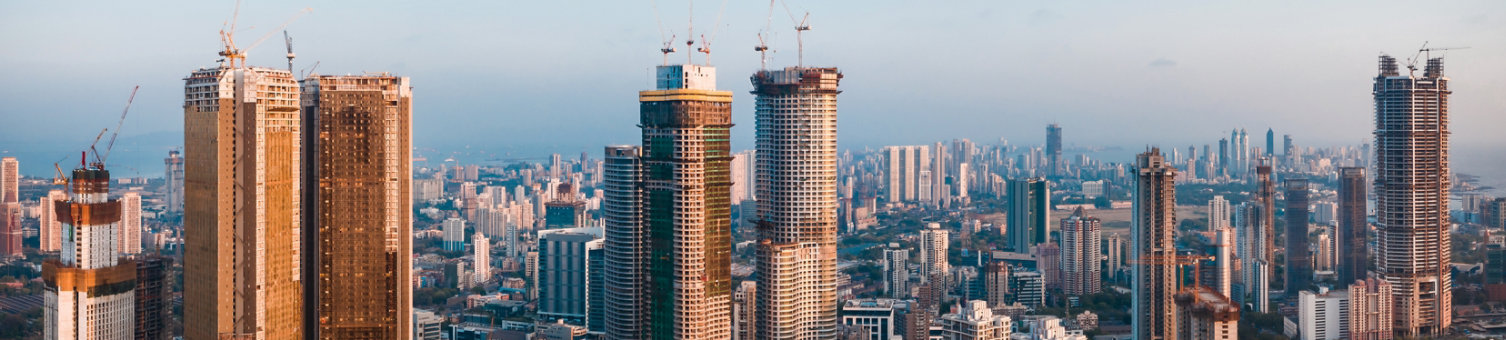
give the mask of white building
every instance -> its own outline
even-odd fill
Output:
[[[105,170],[91,167],[74,170],[70,184],[72,195],[70,200],[55,203],[65,230],[62,234],[60,259],[44,261],[43,278],[48,288],[44,293],[44,339],[134,339],[136,267],[133,261],[120,258],[118,249],[121,224],[120,200],[109,200],[109,173]],[[79,212],[90,212],[86,214],[74,215]]]
[[[1208,211],[1209,220],[1207,226],[1209,231],[1217,231],[1223,228],[1227,228],[1231,227],[1231,204],[1221,195],[1215,195],[1209,203],[1209,213]]]
[[[412,314],[413,318],[413,340],[441,340],[441,326],[443,319],[431,311],[420,309],[414,309]]]
[[[921,231],[921,235],[919,261],[921,265],[920,273],[923,282],[930,282],[932,275],[946,275],[950,268],[947,261],[949,242],[948,231],[940,228],[940,224],[933,222],[928,224],[927,229]]]
[[[1010,317],[1002,315],[994,315],[984,300],[973,300],[962,304],[959,313],[944,315],[936,320],[935,325],[940,331],[942,340],[1004,340],[1011,339],[1013,325]],[[936,339],[936,335],[931,338]]]
[[[904,321],[900,316],[900,312],[908,310],[910,306],[908,301],[893,299],[856,299],[845,301],[841,309],[841,318],[839,322],[843,325],[864,327],[868,335],[868,340],[882,340],[897,339],[901,336],[897,332],[897,324]]]
[[[1349,338],[1349,300],[1348,291],[1329,291],[1325,288],[1320,288],[1318,292],[1306,291],[1299,292],[1298,315],[1297,321],[1299,337],[1304,340],[1336,340]]]
[[[125,254],[137,254],[141,253],[142,214],[142,200],[140,194],[133,192],[126,192],[120,198],[121,219],[118,240],[118,251]]]
[[[883,267],[884,283],[884,291],[889,297],[899,299],[908,298],[909,292],[909,249],[897,249],[897,244],[888,249],[884,249]]]
[[[491,272],[490,264],[491,256],[489,239],[483,234],[478,232],[474,234],[472,240],[474,267],[474,276],[472,280],[474,285],[482,285],[490,280]]]
[[[1016,334],[1012,339],[1021,340],[1088,340],[1089,338],[1080,330],[1069,331],[1062,324],[1062,320],[1053,316],[1044,316],[1042,317],[1028,318],[1023,321],[1029,332],[1023,334]]]

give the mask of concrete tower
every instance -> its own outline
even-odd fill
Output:
[[[215,339],[223,336],[284,339],[302,336],[302,198],[302,124],[299,103],[300,90],[289,70],[223,65],[195,70],[185,79],[184,220],[185,251],[184,282],[184,320],[186,340]]]
[[[1345,167],[1340,169],[1339,177],[1337,229],[1335,233],[1338,253],[1337,270],[1337,282],[1343,283],[1364,280],[1368,277],[1368,244],[1366,239],[1368,230],[1367,212],[1366,177],[1364,167]]]
[[[762,339],[796,339],[831,338],[836,335],[837,319],[837,101],[839,82],[843,76],[837,68],[790,67],[780,70],[760,70],[751,77],[756,98],[758,171],[757,192],[758,201],[757,318],[758,336]],[[930,199],[930,194],[917,189],[929,189],[930,178],[916,178],[917,199]],[[929,162],[923,159],[915,164],[916,169],[925,169]]]
[[[1134,266],[1133,299],[1133,326],[1138,340],[1176,339],[1177,325],[1174,297],[1178,287],[1177,271],[1173,259],[1176,255],[1174,240],[1176,223],[1175,209],[1175,183],[1176,169],[1166,162],[1157,147],[1137,156],[1137,177],[1133,199],[1133,226],[1131,231],[1134,249],[1131,256],[1141,262]]]
[[[1312,282],[1313,268],[1312,256],[1308,240],[1309,202],[1308,183],[1306,179],[1289,179],[1284,182],[1286,203],[1285,213],[1286,221],[1285,233],[1286,237],[1285,244],[1285,275],[1286,281],[1285,290],[1291,295],[1300,290],[1307,290]]]
[[[307,339],[398,339],[411,332],[412,184],[411,162],[412,92],[409,78],[384,75],[312,76],[302,81],[304,185],[309,196],[304,202],[304,261],[309,269],[304,272]]]
[[[170,150],[167,158],[164,159],[165,170],[164,173],[164,183],[165,193],[164,198],[167,211],[174,212],[181,212],[183,209],[183,186],[184,174],[183,159],[179,150]]]
[[[610,280],[605,283],[605,331],[608,339],[647,339],[648,306],[640,299],[646,292],[648,284],[646,273],[648,257],[647,234],[643,227],[643,195],[642,166],[639,147],[633,146],[609,146],[605,148],[604,165],[604,194],[602,202],[602,215],[605,223],[604,254],[606,258],[605,269]]]
[[[1450,190],[1448,108],[1449,95],[1448,78],[1443,75],[1443,58],[1427,58],[1423,75],[1417,78],[1415,71],[1405,75],[1399,73],[1395,58],[1382,55],[1374,86],[1376,158],[1375,187],[1380,273],[1391,286],[1394,298],[1394,321],[1396,334],[1404,336],[1427,336],[1443,333],[1451,323],[1452,309],[1451,245],[1449,199]]]
[[[122,201],[109,199],[109,172],[102,168],[104,164],[94,163],[74,170],[69,185],[72,196],[68,201],[55,202],[64,207],[56,210],[56,218],[61,221],[66,231],[62,235],[60,258],[46,260],[43,265],[43,278],[45,286],[44,339],[134,339],[136,263],[119,257],[117,236],[121,227]]]

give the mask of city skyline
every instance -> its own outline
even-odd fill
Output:
[[[1487,132],[1489,126],[1501,126],[1506,102],[1488,95],[1506,90],[1506,68],[1487,57],[1506,53],[1506,43],[1490,38],[1506,34],[1506,21],[1478,14],[1498,3],[1465,3],[1420,7],[1397,3],[1358,5],[1354,11],[1288,11],[1276,5],[1128,6],[965,4],[878,4],[855,9],[841,4],[791,2],[794,16],[810,10],[814,29],[804,35],[806,63],[819,64],[841,61],[845,69],[866,75],[849,90],[846,110],[863,114],[842,117],[841,148],[917,143],[961,135],[982,141],[1004,137],[1016,143],[1043,141],[1042,125],[1055,122],[1067,129],[1065,144],[1182,145],[1217,138],[1216,130],[1238,125],[1298,136],[1302,146],[1360,142],[1369,134],[1361,127],[1334,123],[1368,118],[1368,99],[1351,90],[1370,69],[1350,62],[1386,51],[1410,51],[1429,39],[1436,46],[1469,46],[1473,49],[1449,53],[1454,69],[1470,69],[1469,86],[1455,101],[1460,147],[1502,145],[1506,137]],[[413,5],[360,7],[324,4],[288,27],[299,56],[295,70],[322,62],[318,70],[336,74],[381,70],[423,79],[415,88],[428,99],[414,108],[429,115],[415,119],[415,146],[443,151],[474,151],[512,157],[532,157],[631,142],[634,136],[612,127],[632,123],[632,108],[612,99],[652,81],[647,66],[659,63],[661,40],[650,3],[603,3],[599,12],[537,18],[525,13],[561,13],[563,4],[480,4],[470,13]],[[177,77],[162,77],[213,61],[214,29],[229,17],[233,3],[189,3],[176,10],[196,13],[186,20],[142,24],[116,16],[151,16],[142,9],[106,5],[64,9],[48,4],[6,3],[4,12],[30,14],[0,25],[35,28],[52,33],[31,36],[32,29],[5,29],[0,38],[31,54],[0,53],[0,72],[33,85],[25,89],[0,89],[0,99],[13,103],[0,111],[22,123],[0,128],[0,145],[13,152],[35,149],[41,136],[59,135],[71,149],[88,144],[87,136],[63,135],[41,119],[109,117],[120,105],[114,98],[55,105],[63,86],[122,97],[130,84],[144,84],[136,111],[123,129],[123,156],[133,136],[182,131],[174,113]],[[767,3],[731,3],[724,12],[712,61],[728,74],[750,74],[760,63],[751,48],[768,15]],[[309,4],[286,2],[245,3],[241,16],[242,40],[253,41]],[[789,15],[778,5],[772,18],[771,65],[791,63],[796,52]],[[1175,120],[1208,134],[1163,137],[1169,130],[1130,134],[1115,131],[1138,115]],[[351,33],[399,13],[456,15],[442,24],[419,18],[394,35]],[[107,69],[109,63],[75,63],[65,54],[107,47],[122,59],[140,62],[132,70]],[[686,38],[684,3],[664,2],[656,4],[664,27]],[[733,150],[753,148],[751,111],[734,111]],[[250,53],[250,64],[281,68],[282,45],[269,40]],[[720,4],[703,3],[696,7],[696,33],[711,33]],[[976,70],[963,74],[929,71],[926,58],[976,64]],[[1198,47],[1221,34],[1248,37],[1238,48],[1216,52]],[[91,19],[125,28],[107,33],[49,27]],[[980,42],[986,53],[929,56],[916,52]],[[1248,28],[1277,15],[1297,15],[1298,26],[1273,30]],[[1182,98],[1183,91],[1122,91],[1124,84],[1144,82],[1195,92],[1199,98]],[[739,102],[751,99],[747,85],[730,78],[719,81]],[[578,129],[593,137],[569,140],[552,139],[544,130]],[[1374,27],[1369,18],[1410,16],[1420,10],[1422,19]],[[1036,89],[1016,88],[996,79],[1043,77]],[[937,93],[941,83],[979,84],[958,93]],[[480,118],[499,122],[456,127],[437,122]],[[1295,57],[1261,58],[1234,57],[1295,49]],[[358,44],[377,46],[380,58],[345,52],[370,49],[342,48]],[[919,90],[907,104],[884,100],[912,87]],[[450,37],[461,30],[498,33],[479,39]],[[1165,23],[1145,24],[1129,21],[1127,13],[1162,19]],[[559,53],[515,53],[512,48],[563,48]],[[472,59],[498,54],[519,60],[501,63]],[[1221,21],[1231,24],[1208,31],[1184,29]],[[486,76],[501,76],[504,81],[471,86]],[[53,41],[95,42],[64,49]],[[443,66],[451,63],[489,65],[462,69]],[[893,57],[863,58],[859,53],[887,53]],[[595,97],[584,101],[563,100],[582,93]],[[579,84],[580,88],[558,93],[561,84]],[[1292,77],[1317,86],[1289,86]],[[903,119],[922,110],[930,119]],[[453,46],[438,43],[455,39],[470,43]],[[1328,20],[1301,20],[1315,15],[1334,16]],[[879,25],[891,21],[914,23],[892,27]],[[689,51],[682,49],[669,59],[683,59]],[[548,120],[529,114],[549,110]],[[543,28],[559,29],[560,35],[544,34]],[[1212,112],[1221,119],[1195,119]],[[57,81],[87,77],[87,83]],[[543,69],[561,70],[544,79]],[[496,24],[480,15],[500,16]]]

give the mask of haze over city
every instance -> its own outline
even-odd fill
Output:
[[[806,65],[840,64],[851,75],[845,86],[839,140],[844,149],[962,137],[1034,144],[1044,137],[1040,126],[1055,122],[1068,127],[1068,145],[1167,146],[1203,145],[1220,137],[1217,131],[1237,127],[1294,134],[1305,145],[1355,144],[1371,139],[1367,81],[1381,52],[1407,59],[1425,40],[1435,47],[1467,46],[1471,49],[1448,52],[1451,70],[1469,71],[1454,78],[1459,87],[1452,105],[1457,149],[1506,145],[1506,135],[1493,132],[1506,122],[1506,66],[1495,59],[1506,51],[1506,2],[1337,1],[1313,4],[1169,2],[1143,3],[796,1],[775,5],[771,21],[766,1],[695,1],[695,34],[714,37],[712,63],[720,68],[719,87],[733,91],[738,102],[749,101],[747,75],[759,66],[755,35],[770,21],[770,65],[794,64],[796,51],[791,19],[809,11],[813,29],[805,34]],[[629,98],[651,81],[650,68],[660,63],[660,26],[677,36],[671,63],[685,60],[687,1],[519,1],[467,3],[245,1],[239,18],[245,45],[309,6],[313,11],[287,26],[299,55],[294,67],[329,74],[386,71],[415,77],[415,145],[433,157],[457,151],[482,151],[498,158],[533,158],[635,140],[629,126],[638,118]],[[1,75],[18,85],[0,88],[1,114],[11,121],[0,126],[0,153],[67,145],[59,153],[88,144],[92,133],[74,133],[65,122],[115,117],[132,85],[143,85],[131,118],[122,130],[125,148],[132,137],[160,133],[167,142],[182,131],[178,73],[214,62],[218,28],[232,14],[232,1],[181,1],[151,5],[91,0],[83,3],[9,2],[0,5]],[[248,54],[250,65],[284,66],[280,31]],[[734,107],[734,149],[751,148],[753,120],[750,106]],[[169,146],[146,142],[139,157],[155,158]],[[34,161],[22,171],[42,176],[46,165]]]

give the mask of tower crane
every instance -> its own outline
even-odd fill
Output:
[[[296,57],[292,49],[292,40],[290,36],[286,30],[283,30],[285,41],[287,53],[286,57],[288,62],[288,69],[290,73],[294,71],[293,68],[293,59]]]
[[[1431,51],[1442,51],[1467,49],[1471,48],[1467,46],[1459,47],[1428,47],[1429,42],[1425,41],[1423,44],[1411,58],[1408,58],[1406,66],[1410,73],[1414,74],[1417,69],[1417,63],[1431,58]]]
[[[109,131],[109,129],[102,130],[100,134],[96,139],[94,143],[91,144],[90,148],[95,154],[96,159],[99,168],[104,168],[104,165],[110,154],[114,143],[118,136],[120,130],[132,104],[135,96],[140,86],[138,85],[134,87],[117,124],[117,126],[108,143],[105,151],[102,155],[95,147],[95,146],[103,135],[105,131]]]
[[[800,22],[795,28],[797,36],[797,67],[803,67],[803,32],[811,30],[811,26],[808,24],[809,14],[808,11]]]

